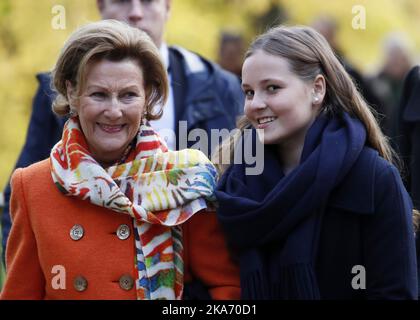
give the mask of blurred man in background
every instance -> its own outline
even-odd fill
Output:
[[[334,51],[346,70],[350,75],[358,88],[369,105],[373,107],[378,114],[379,118],[378,117],[382,130],[384,130],[385,124],[385,114],[382,102],[376,94],[360,71],[359,71],[346,59],[341,50],[337,40],[338,24],[334,18],[326,15],[320,15],[312,22],[311,26],[326,38],[326,39]]]
[[[384,61],[378,73],[371,79],[372,87],[380,98],[384,107],[385,119],[385,133],[390,137],[395,148],[395,140],[398,129],[398,107],[401,97],[404,79],[411,68],[412,68],[413,64],[408,43],[401,34],[390,34],[385,39],[383,47]]]
[[[217,61],[221,67],[235,74],[240,78],[241,76],[242,65],[244,57],[245,49],[245,42],[243,38],[240,34],[226,31],[223,31],[220,36],[218,57]]]

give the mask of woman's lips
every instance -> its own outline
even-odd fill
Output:
[[[121,131],[125,125],[110,125],[98,123],[98,125],[101,129],[102,130],[107,133],[117,133]]]
[[[260,129],[264,129],[269,126],[269,124],[276,120],[278,118],[274,116],[265,116],[267,117],[262,117],[257,119],[257,128]]]
[[[268,127],[271,122],[267,123],[261,124],[257,124],[257,129],[264,129]]]

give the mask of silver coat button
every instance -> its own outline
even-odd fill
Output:
[[[76,276],[78,277],[74,278],[73,284],[76,291],[81,292],[85,291],[87,289],[88,283],[86,279],[82,276]]]
[[[80,225],[75,225],[71,228],[70,233],[70,238],[76,241],[81,239],[84,235],[84,230],[82,226]]]
[[[118,238],[121,240],[126,240],[130,235],[130,229],[128,225],[124,224],[123,224],[119,226],[116,233]]]
[[[134,285],[134,280],[130,275],[126,274],[126,275],[121,276],[119,280],[119,284],[121,288],[122,289],[128,291],[132,289]]]

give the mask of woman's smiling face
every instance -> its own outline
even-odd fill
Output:
[[[242,72],[242,86],[246,96],[244,110],[245,114],[255,128],[264,129],[263,144],[281,144],[304,140],[307,131],[317,115],[318,108],[313,105],[313,86],[309,83],[305,82],[296,75],[291,72],[288,61],[281,57],[272,55],[260,50],[258,50],[244,61]]]
[[[78,114],[81,127],[93,158],[104,166],[110,165],[120,160],[129,144],[135,137],[139,129],[146,101],[143,71],[137,63],[128,59],[116,62],[105,60],[94,61],[89,64],[84,87],[79,98],[74,106]],[[69,94],[73,88],[68,88]]]

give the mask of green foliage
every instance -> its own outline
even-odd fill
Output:
[[[10,14],[11,10],[11,1],[9,0],[4,0],[0,2],[0,17],[3,18]]]

